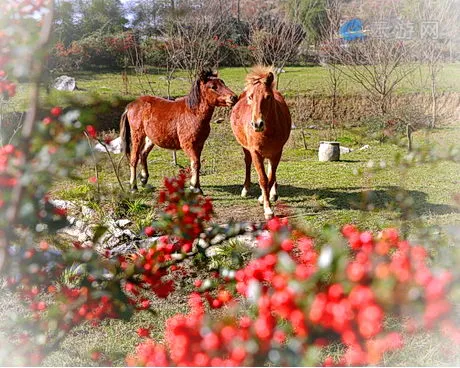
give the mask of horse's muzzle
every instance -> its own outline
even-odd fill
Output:
[[[255,132],[260,132],[264,131],[265,125],[263,120],[256,121],[258,122],[251,121],[251,125]]]
[[[228,100],[227,98],[227,105],[230,107],[235,105],[238,101],[238,97],[236,95],[232,95]]]

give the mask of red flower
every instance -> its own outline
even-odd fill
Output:
[[[52,118],[50,117],[45,117],[42,121],[44,125],[48,125],[52,122]]]
[[[137,335],[138,333],[139,337],[141,337],[145,338],[146,337],[150,337],[150,329],[146,328],[138,328],[137,331]]]
[[[90,137],[95,138],[97,137],[97,132],[93,125],[89,125],[86,127],[86,131]]]
[[[62,108],[55,106],[57,107],[53,107],[50,111],[50,112],[53,116],[57,116],[56,117],[61,115],[62,113]]]
[[[144,233],[149,237],[151,237],[155,235],[155,229],[153,227],[149,226],[144,229]]]

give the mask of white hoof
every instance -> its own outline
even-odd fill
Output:
[[[203,190],[202,192],[201,188],[192,186],[190,186],[190,190],[194,193],[196,194],[200,194],[203,195]]]
[[[241,192],[241,197],[247,197],[248,191],[246,188],[243,188]]]
[[[269,220],[273,218],[274,216],[274,212],[269,208],[264,210],[264,216],[266,220]]]
[[[264,202],[263,195],[261,195],[258,197],[258,201],[260,205],[263,205]]]

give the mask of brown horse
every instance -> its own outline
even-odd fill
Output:
[[[182,149],[190,159],[192,171],[191,186],[196,192],[201,192],[199,176],[200,168],[200,157],[204,144],[210,133],[210,121],[215,108],[219,106],[232,106],[237,102],[237,97],[214,72],[203,71],[193,84],[189,95],[172,101],[152,96],[143,96],[127,105],[120,122],[120,133],[123,150],[129,160],[130,168],[130,183],[131,191],[137,191],[136,170],[139,158],[142,166],[140,178],[142,185],[146,186],[149,176],[147,162],[147,158],[154,145],[171,150],[177,150]]]
[[[250,186],[251,163],[253,162],[258,174],[260,186],[262,193],[258,201],[263,204],[265,219],[271,218],[274,214],[270,206],[270,200],[274,201],[278,198],[277,191],[276,171],[282,154],[283,148],[289,137],[291,128],[291,118],[289,110],[282,95],[274,87],[274,74],[272,68],[257,66],[246,76],[246,86],[237,103],[232,110],[231,119],[232,130],[238,142],[242,145],[245,158],[246,170],[244,186],[241,195],[246,196]],[[265,158],[269,160],[269,167],[268,178],[265,171],[264,162]]]

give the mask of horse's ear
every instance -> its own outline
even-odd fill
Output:
[[[199,74],[199,78],[197,78],[201,81],[206,82],[208,78],[208,74],[209,72],[205,70],[201,70]]]
[[[198,78],[199,80],[205,83],[210,79],[208,78],[217,77],[217,71],[209,69],[210,68],[205,68],[200,71]]]
[[[265,79],[265,84],[269,87],[271,86],[274,80],[274,74],[271,72],[270,71]]]

